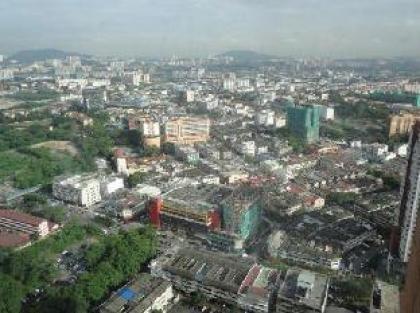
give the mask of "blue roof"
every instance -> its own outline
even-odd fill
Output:
[[[136,294],[132,289],[128,288],[122,288],[118,293],[119,296],[124,299],[128,301],[133,300],[135,298]]]

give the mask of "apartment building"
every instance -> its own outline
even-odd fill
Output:
[[[204,142],[209,139],[210,131],[210,121],[208,118],[190,117],[178,117],[170,119],[165,125],[165,129],[164,138],[166,142],[170,142],[176,144],[185,144],[189,145],[194,144],[200,142]]]
[[[101,201],[101,189],[99,181],[95,175],[89,174],[91,175],[77,175],[69,177],[64,178],[60,178],[53,183],[53,196],[58,199],[81,206],[88,207],[100,201]]]

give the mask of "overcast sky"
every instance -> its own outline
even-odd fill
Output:
[[[420,56],[420,0],[0,0],[0,54],[9,54],[18,50],[38,48],[55,48],[102,55],[143,56],[204,56],[234,49],[248,49],[281,56],[373,57],[392,56]]]

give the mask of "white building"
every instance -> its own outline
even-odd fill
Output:
[[[286,122],[287,122],[286,116],[282,115],[276,115],[275,120],[275,128],[282,128],[286,126]]]
[[[397,147],[396,147],[395,151],[398,156],[402,157],[406,157],[408,152],[408,146],[407,144],[403,144],[401,145]]]
[[[101,194],[102,197],[106,197],[119,190],[124,188],[124,181],[121,177],[111,176],[109,177],[103,177],[100,182],[100,186]]]
[[[149,73],[145,73],[144,75],[143,73],[143,82],[147,84],[149,84],[151,81],[151,77]]]
[[[239,149],[241,154],[248,156],[255,156],[256,150],[256,146],[255,141],[243,141],[245,142],[241,142],[240,145]]]
[[[125,84],[135,86],[139,86],[139,85],[143,80],[143,73],[140,71],[134,71],[130,72],[125,72],[123,78]]]
[[[127,176],[129,175],[127,163],[126,159],[122,157],[118,157],[117,159],[116,157],[116,165],[117,173],[123,174],[123,175]]]
[[[248,88],[250,87],[250,83],[249,79],[243,78],[239,79],[237,79],[236,83],[236,87],[239,88]]]
[[[195,94],[194,90],[186,90],[185,94],[186,100],[189,104],[189,102],[194,102],[195,100]]]
[[[384,144],[375,143],[371,144],[367,144],[363,145],[364,156],[369,160],[374,161],[381,161],[386,159],[389,153],[388,152],[388,145]]]
[[[262,110],[256,113],[256,124],[258,125],[267,127],[272,126],[275,124],[275,112],[271,110]]]
[[[2,80],[6,80],[13,79],[14,77],[13,71],[10,69],[0,69],[0,81]]]
[[[320,118],[323,120],[334,120],[334,114],[335,112],[333,107],[331,107],[323,105],[317,105],[318,109],[319,107]]]
[[[62,179],[59,179],[53,183],[53,196],[58,199],[61,200],[82,206],[88,207],[102,200],[99,180],[97,179],[95,175],[76,175]]]
[[[147,137],[153,137],[160,136],[160,127],[159,123],[150,119],[145,119],[140,122],[140,130],[146,138]]]
[[[228,78],[223,80],[223,89],[231,92],[235,91],[236,87],[236,80],[232,78]]]

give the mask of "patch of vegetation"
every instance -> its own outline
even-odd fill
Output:
[[[373,285],[373,281],[369,278],[356,278],[336,277],[332,279],[331,286],[332,293],[337,304],[351,310],[359,310],[363,312],[369,312],[370,299]]]
[[[400,186],[400,181],[399,177],[387,174],[385,172],[373,169],[368,169],[368,174],[378,178],[381,178],[383,182],[385,188],[390,191],[395,190],[399,190]]]
[[[303,140],[296,136],[291,133],[289,129],[285,128],[280,128],[275,131],[276,136],[277,136],[281,139],[285,139],[288,141],[288,145],[292,147],[294,152],[299,153],[300,153],[304,152],[307,148],[307,146]]]
[[[39,123],[34,123],[28,127],[19,127],[13,124],[0,124],[0,151],[4,151],[26,147],[46,141],[53,140],[74,140],[75,136],[77,133],[77,126],[75,122],[67,118],[61,117],[57,117],[53,119],[51,125],[53,130],[50,130],[50,125],[43,125]]]
[[[38,101],[51,100],[55,100],[58,98],[59,94],[57,91],[48,89],[41,89],[33,92],[31,91],[20,91],[12,95],[6,96],[8,97],[15,100],[22,101]]]
[[[55,176],[67,173],[79,172],[93,169],[89,165],[84,163],[84,160],[78,157],[73,157],[67,154],[59,153],[53,153],[50,149],[44,148],[22,148],[17,152],[4,152],[0,153],[0,179],[4,179],[12,176],[14,184],[17,188],[28,188],[40,185],[42,186],[50,184]]]
[[[326,202],[331,204],[335,203],[342,206],[355,203],[357,199],[357,194],[352,192],[347,192],[349,193],[343,192],[333,192],[329,194],[328,194],[326,198]]]
[[[87,265],[87,271],[81,275],[74,285],[70,286],[64,286],[59,288],[53,287],[46,288],[46,296],[39,303],[35,303],[32,307],[26,308],[25,312],[87,312],[88,308],[96,305],[102,301],[104,297],[108,295],[109,291],[119,287],[136,274],[147,261],[155,255],[156,249],[156,239],[154,230],[151,228],[144,228],[146,229],[134,230],[127,232],[123,231],[117,234],[101,238],[98,242],[90,245],[84,253],[84,259]],[[67,303],[70,307],[64,307],[62,303]]]
[[[20,312],[21,305],[21,301],[27,293],[31,293],[37,288],[44,288],[51,283],[56,274],[55,259],[56,255],[64,250],[69,246],[83,240],[86,236],[99,234],[96,229],[86,226],[70,223],[59,232],[22,250],[14,251],[3,249],[0,250],[0,312]]]
[[[380,101],[390,103],[414,103],[416,99],[416,97],[414,94],[408,93],[385,92],[375,92],[368,95],[367,98],[374,101]]]
[[[134,173],[128,177],[128,184],[131,188],[135,187],[139,184],[143,183],[143,180],[144,182],[146,176],[145,173],[139,172],[135,172],[137,173]]]

